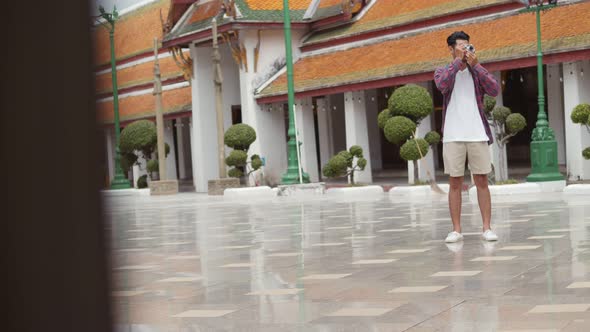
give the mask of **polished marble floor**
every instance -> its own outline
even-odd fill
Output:
[[[450,220],[445,201],[425,199],[359,198],[345,201],[320,197],[301,199],[278,198],[264,201],[225,201],[221,198],[186,193],[171,197],[130,196],[105,198],[112,255],[113,305],[117,331],[139,332],[166,331],[466,331],[590,331],[590,197],[566,199],[559,194],[545,194],[523,200],[509,198],[494,204],[493,227],[501,238],[498,243],[485,243],[480,238],[481,221],[478,208],[465,197],[463,207],[464,243],[448,245],[442,241],[450,229]]]

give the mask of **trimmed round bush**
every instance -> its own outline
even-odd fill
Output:
[[[367,160],[364,158],[359,158],[357,161],[357,166],[361,169],[359,170],[364,170],[367,164]]]
[[[137,183],[137,187],[140,189],[146,188],[148,187],[147,176],[148,175],[142,175],[142,176],[138,178]]]
[[[493,120],[499,122],[497,123],[504,124],[506,121],[507,117],[511,114],[511,110],[508,108],[504,106],[497,106],[493,109],[492,116]]]
[[[233,168],[228,171],[228,176],[234,178],[239,178],[243,176],[244,175],[242,171],[240,169],[236,168]]]
[[[496,100],[495,98],[488,95],[485,95],[484,98],[484,105],[485,111],[488,115],[489,114],[492,112],[496,105]]]
[[[159,167],[158,160],[156,159],[152,159],[148,161],[146,166],[148,173],[158,172],[159,171]]]
[[[441,136],[438,132],[434,131],[432,131],[426,134],[424,139],[426,140],[429,145],[434,145],[438,144],[441,140]]]
[[[391,111],[388,109],[384,109],[386,110],[381,111],[378,116],[378,125],[380,129],[384,129],[385,126],[387,122],[392,116]]]
[[[336,155],[342,157],[345,161],[346,159],[347,166],[351,166],[353,161],[354,157],[350,152],[346,151],[341,151]]]
[[[576,106],[572,112],[571,117],[572,122],[578,124],[586,124],[590,125],[590,104],[581,104]]]
[[[357,145],[353,145],[349,150],[349,151],[354,157],[361,158],[363,157],[363,151],[362,147],[361,147]]]
[[[348,161],[345,156],[341,152],[339,154],[331,158],[326,165],[323,170],[323,175],[329,178],[337,177],[345,175],[348,169]]]
[[[412,161],[420,159],[428,153],[428,149],[429,147],[428,142],[424,139],[412,139],[407,141],[401,146],[400,151],[400,157],[407,161]],[[420,147],[420,151],[418,150],[418,146]]]
[[[157,142],[157,136],[156,125],[152,122],[148,120],[138,120],[125,127],[121,133],[119,145],[121,152],[132,152],[136,150],[142,151],[153,148]]]
[[[240,150],[232,150],[226,159],[226,164],[229,166],[242,166],[246,165],[248,156],[247,157],[247,152]]]
[[[416,123],[410,119],[404,116],[394,116],[388,120],[386,125],[384,129],[384,133],[387,140],[392,143],[398,145],[404,142],[411,137],[414,133],[416,129]]]
[[[525,128],[527,124],[525,117],[518,113],[513,113],[509,115],[508,115],[506,119],[506,123],[505,124],[507,133],[511,134],[515,134],[519,132]]]
[[[393,116],[404,116],[409,118],[415,122],[418,123],[430,114],[431,114],[434,108],[432,99],[429,93],[425,88],[413,84],[409,84],[395,90],[395,91],[389,99],[388,103],[388,107]]]
[[[169,155],[170,151],[170,147],[167,142],[164,144],[165,148],[165,157],[167,157]],[[158,149],[157,145],[157,141],[153,148],[155,151],[155,158],[158,159],[158,153],[157,149]]]
[[[129,172],[131,168],[135,165],[138,159],[138,157],[135,153],[129,152],[125,152],[127,153],[121,153],[120,164],[120,165],[122,169],[125,173]]]
[[[224,141],[227,146],[235,149],[242,150],[247,150],[250,146],[256,139],[256,133],[254,129],[250,126],[246,124],[237,124],[230,127],[226,132],[224,136]]]
[[[590,160],[590,147],[588,147],[584,149],[582,153],[583,157],[587,160]]]
[[[257,155],[253,155],[251,159],[251,166],[253,170],[257,170],[262,166],[262,162],[261,158]]]

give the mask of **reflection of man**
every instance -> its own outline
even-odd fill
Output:
[[[442,129],[443,133],[443,154],[445,173],[450,175],[449,207],[453,225],[453,230],[447,237],[445,241],[449,243],[457,242],[462,240],[460,217],[461,216],[462,192],[466,160],[467,160],[477,188],[479,205],[483,221],[483,238],[488,241],[495,241],[499,238],[491,229],[491,200],[488,184],[487,174],[491,172],[491,163],[488,145],[493,142],[493,137],[484,113],[483,95],[498,96],[499,86],[496,80],[478,61],[475,51],[469,42],[470,38],[464,31],[452,33],[447,39],[448,48],[453,60],[449,65],[436,69],[434,80],[437,87],[444,96]]]

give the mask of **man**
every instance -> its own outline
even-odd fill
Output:
[[[445,241],[451,243],[462,241],[461,226],[462,186],[464,180],[465,164],[467,160],[477,188],[479,206],[483,221],[483,239],[489,241],[497,241],[498,237],[491,229],[491,198],[488,186],[487,174],[491,172],[491,163],[488,145],[493,143],[493,136],[484,113],[483,99],[485,94],[495,97],[499,92],[499,86],[497,80],[478,62],[477,55],[469,42],[470,36],[461,30],[450,35],[447,39],[448,49],[453,59],[451,63],[443,67],[436,69],[434,79],[437,87],[443,95],[443,121],[442,125],[443,143],[443,154],[445,173],[450,175],[449,207],[453,225],[453,231],[449,233]]]

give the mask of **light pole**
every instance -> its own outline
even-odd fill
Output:
[[[555,181],[564,180],[564,176],[559,172],[557,150],[558,148],[553,129],[549,126],[547,114],[545,110],[544,80],[543,69],[543,59],[541,33],[541,12],[547,10],[557,7],[557,0],[550,0],[548,4],[544,4],[542,0],[536,0],[534,1],[526,1],[528,8],[521,10],[528,13],[532,12],[536,14],[537,42],[537,60],[538,82],[538,104],[539,108],[537,118],[536,126],[533,131],[532,135],[531,150],[531,174],[527,177],[527,181],[532,182]]]
[[[304,182],[309,182],[309,175],[301,171],[301,167],[298,155],[298,145],[295,125],[294,102],[295,102],[294,91],[293,66],[292,51],[291,24],[288,0],[283,0],[284,26],[284,30],[286,54],[287,75],[288,87],[288,101],[289,123],[288,134],[289,138],[288,145],[288,166],[287,173],[283,174],[282,181],[283,184],[292,184]]]
[[[119,147],[120,135],[119,110],[117,81],[116,60],[115,54],[114,35],[116,22],[118,19],[118,13],[115,6],[112,13],[107,13],[102,6],[99,6],[100,15],[106,22],[100,22],[109,32],[111,63],[112,85],[113,94],[114,116],[115,143],[116,145],[115,149],[116,153],[115,158],[115,176],[111,183],[111,189],[126,189],[131,188],[130,182],[125,177],[121,168],[120,161],[121,156]]]

